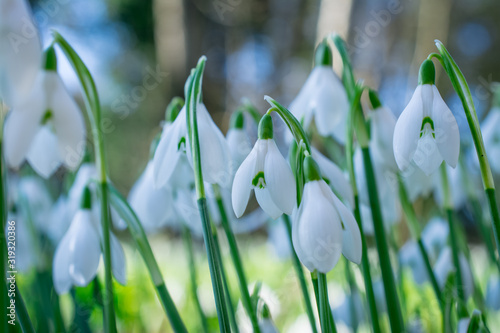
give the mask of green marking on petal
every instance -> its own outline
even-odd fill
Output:
[[[257,173],[257,174],[252,181],[252,185],[255,187],[260,187],[258,188],[262,189],[266,187],[264,172],[261,171]]]
[[[422,137],[424,128],[425,125],[428,124],[430,125],[432,130],[432,135],[434,139],[435,137],[435,130],[433,120],[429,117],[428,116],[423,119],[420,132],[420,137]]]
[[[47,110],[43,116],[41,120],[41,124],[43,125],[47,124],[48,121],[52,119],[53,115],[52,111],[51,110]]]
[[[186,141],[185,137],[182,137],[179,142],[178,145],[178,151],[183,150],[181,151],[185,150],[186,142]]]

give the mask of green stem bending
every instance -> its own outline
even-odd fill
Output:
[[[483,186],[487,197],[490,210],[497,249],[497,254],[500,254],[500,217],[496,200],[495,187],[493,178],[480,128],[480,124],[478,119],[470,90],[466,80],[463,74],[451,55],[439,40],[435,40],[436,45],[440,53],[439,59],[445,70],[454,88],[461,100],[473,140],[479,162]]]
[[[200,303],[198,295],[198,289],[196,269],[196,264],[192,246],[192,239],[190,229],[184,225],[183,228],[183,238],[187,252],[188,256],[188,262],[190,277],[190,285],[191,291],[195,305],[197,311],[199,315],[202,328],[205,333],[209,333],[207,320]]]
[[[370,206],[373,220],[376,243],[381,270],[385,294],[387,302],[388,312],[392,332],[397,333],[404,332],[404,324],[402,316],[400,302],[397,293],[393,270],[391,264],[383,220],[374,172],[369,147],[363,147],[362,151],[365,173],[369,195]]]
[[[250,295],[248,290],[248,286],[242,263],[236,240],[230,225],[218,185],[213,185],[215,195],[217,204],[221,218],[221,223],[228,241],[231,256],[237,275],[243,304],[251,321],[254,332],[260,332],[257,315],[252,306]]]
[[[290,246],[291,250],[291,254],[293,266],[300,284],[301,290],[303,297],[307,315],[310,323],[311,327],[313,333],[317,333],[316,323],[312,305],[308,290],[306,281],[302,267],[301,263],[296,253],[293,245],[292,236],[292,229],[291,222],[288,215],[283,214],[283,221],[286,227]]]
[[[107,187],[109,194],[109,198],[112,205],[116,210],[120,216],[126,223],[138,250],[143,259],[148,270],[160,301],[174,331],[178,333],[186,333],[187,330],[171,297],[167,289],[158,265],[151,248],[141,223],[137,216],[124,197],[109,183]]]

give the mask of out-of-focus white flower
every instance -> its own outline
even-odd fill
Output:
[[[47,223],[47,232],[48,236],[54,244],[58,244],[68,229],[71,223],[72,218],[74,215],[74,211],[71,210],[69,204],[67,197],[65,195],[61,195],[52,206],[50,213],[50,223]]]
[[[459,165],[455,168],[447,167],[448,180],[451,187],[451,200],[454,207],[458,209],[465,205],[467,200],[467,190],[465,187],[462,171],[462,166]],[[442,182],[442,177],[441,173],[436,173],[434,185],[434,192],[437,203],[441,206],[444,204],[444,198]]]
[[[252,146],[249,138],[245,130],[245,119],[243,113],[238,111],[232,116],[231,121],[231,125],[226,135],[226,139],[228,143],[229,150],[232,158],[232,168],[235,173],[236,171],[248,155],[252,149]]]
[[[394,131],[396,123],[396,117],[388,108],[381,106],[377,96],[376,96],[374,92],[370,91],[371,100],[376,98],[376,101],[372,101],[373,104],[378,102],[378,106],[373,111],[369,113],[371,135],[371,139],[369,144],[374,163],[382,166],[386,169],[396,172],[398,169],[394,155],[393,144]]]
[[[439,176],[437,171],[430,176],[426,175],[413,161],[410,166],[400,174],[406,186],[407,191],[410,201],[414,201],[420,197],[427,197],[431,194],[437,183],[439,183]]]
[[[290,245],[290,242],[287,228],[283,222],[278,220],[278,221],[271,223],[267,224],[268,238],[269,245],[279,259],[287,259],[290,257],[292,249]]]
[[[342,303],[337,307],[332,310],[334,318],[336,322],[343,322],[347,327],[354,328],[355,324],[359,326],[361,324],[366,320],[364,307],[363,305],[363,301],[360,295],[356,290],[351,294],[346,294]]]
[[[31,10],[26,0],[0,0],[0,99],[4,100],[6,104],[12,107],[16,107],[29,93],[41,65],[42,55],[38,30],[34,23]]]
[[[449,232],[449,228],[448,224],[443,218],[435,217],[430,220],[425,227],[422,232],[421,237],[425,248],[431,260],[436,260],[441,252],[447,245]]]
[[[496,276],[491,276],[488,282],[486,293],[486,297],[485,301],[487,306],[491,309],[496,311],[500,310],[500,279]]]
[[[21,213],[26,216],[28,213],[33,223],[35,228],[44,232],[47,232],[50,222],[50,214],[53,201],[49,192],[43,180],[36,176],[27,176],[20,179],[18,186],[18,198],[15,199],[18,204],[18,208]]]
[[[481,125],[481,129],[484,143],[489,162],[493,171],[498,174],[500,174],[500,131],[498,130],[500,127],[500,107],[495,105],[490,111],[487,116],[483,121]]]
[[[233,181],[232,194],[232,202],[234,211],[237,217],[241,217],[245,211],[249,200],[253,188],[258,202],[261,207],[271,218],[276,219],[284,213],[291,215],[296,203],[296,190],[295,179],[289,165],[278,149],[273,138],[272,118],[268,115],[264,115],[259,125],[259,138],[250,153],[240,166],[236,173]]]
[[[86,189],[85,197],[82,201],[82,207],[77,212],[68,230],[57,247],[54,257],[53,268],[53,275],[55,289],[58,294],[63,294],[68,292],[72,285],[79,286],[86,286],[96,276],[101,254],[101,247],[102,233],[99,227],[99,222],[96,221],[90,208],[91,196],[90,191]],[[110,232],[110,237],[112,268],[113,274],[118,282],[125,284],[126,280],[125,257],[121,245],[114,235]]]
[[[331,51],[326,42],[322,42],[317,48],[316,55],[323,59],[320,62],[316,61],[316,66],[313,70],[299,93],[295,99],[290,105],[289,109],[299,120],[303,119],[305,128],[309,127],[312,119],[314,116],[316,127],[320,135],[325,136],[333,136],[339,143],[345,143],[345,133],[346,119],[349,109],[349,105],[346,92],[340,80],[334,72],[332,68],[332,58]]]
[[[325,181],[321,179],[321,174],[318,166],[311,156],[307,156],[304,161],[304,170],[306,181],[301,202],[298,210],[294,212],[293,219],[292,237],[295,250],[302,263],[311,271],[317,270],[322,273],[327,273],[335,266],[342,252],[347,259],[359,264],[361,260],[362,247],[359,229],[356,221],[350,210],[337,198]]]
[[[279,333],[279,332],[274,324],[274,323],[271,318],[266,318],[259,321],[259,327],[261,332],[264,333]]]
[[[12,167],[17,168],[26,159],[37,173],[45,178],[50,177],[62,163],[72,171],[77,168],[83,157],[85,142],[85,129],[84,120],[77,105],[69,94],[57,72],[56,67],[40,70],[30,92],[9,114],[5,122],[5,155],[7,163]],[[52,62],[56,62],[54,49],[50,48],[46,53],[47,58],[53,58]]]
[[[30,228],[26,219],[25,219],[17,212],[11,212],[8,217],[8,221],[5,226],[5,235],[6,241],[13,242],[15,243],[15,266],[17,270],[23,273],[28,273],[31,269],[36,267],[41,261],[35,245],[35,240],[33,239],[34,233]]]
[[[440,255],[434,266],[434,272],[439,285],[442,289],[446,282],[447,277],[450,272],[454,271],[454,267],[451,249],[448,247],[442,250]],[[466,298],[470,297],[472,295],[474,288],[473,278],[472,274],[471,269],[464,255],[461,252],[459,255],[459,260],[463,286],[464,294]]]
[[[211,184],[217,183],[223,187],[229,187],[231,180],[231,172],[230,167],[231,158],[228,145],[225,138],[219,129],[213,121],[208,111],[203,103],[197,104],[197,118],[199,137],[201,166],[204,181]],[[166,129],[160,140],[154,156],[154,178],[157,187],[162,187],[167,185],[171,179],[178,164],[183,156],[187,155],[188,160],[192,163],[190,141],[187,131],[186,107],[184,106],[173,123]]]
[[[160,188],[155,188],[154,184],[153,167],[153,162],[149,161],[143,173],[134,185],[131,190],[128,198],[131,205],[143,225],[146,232],[153,232],[165,226],[176,222],[177,216],[174,209],[174,200],[172,188],[168,186]]]
[[[415,282],[420,285],[428,280],[428,276],[424,260],[421,253],[418,244],[414,241],[410,240],[403,245],[399,251],[399,257],[401,264],[406,267],[410,268]]]
[[[434,66],[431,60],[425,60],[422,65],[420,71],[420,82],[407,106],[402,113],[395,126],[393,143],[396,162],[401,170],[407,170],[412,160],[423,171],[428,175],[432,174],[440,165],[444,161],[454,168],[457,165],[460,147],[460,140],[457,122],[451,111],[443,100],[434,84]]]

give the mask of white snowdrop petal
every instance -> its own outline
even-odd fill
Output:
[[[438,169],[443,161],[443,159],[437,146],[436,140],[433,137],[431,132],[427,132],[418,140],[418,144],[414,155],[413,160],[418,167],[428,176]]]
[[[69,94],[59,76],[56,72],[52,73],[47,73],[47,80],[50,79],[53,85],[53,92],[50,96],[51,100],[48,100],[48,107],[53,113],[53,122],[55,133],[58,139],[58,149],[63,163],[71,170],[75,170],[80,163],[84,155],[86,142],[85,139],[86,134],[83,116],[75,102]]]
[[[96,229],[93,219],[92,212],[88,210],[79,210],[76,214],[68,231],[69,236],[68,251],[70,256],[69,267],[69,273],[75,285],[80,286],[86,286],[95,277],[99,263],[101,254],[100,236]]]
[[[339,217],[334,207],[321,193],[318,180],[306,183],[304,190],[303,200],[297,213],[294,217],[293,227],[292,232],[294,247],[301,262],[311,271],[317,270],[322,273],[327,273],[335,266],[339,259],[342,252],[342,230]]]
[[[361,263],[362,250],[362,246],[361,237],[358,225],[354,217],[349,209],[332,193],[333,201],[334,199],[335,206],[341,218],[343,224],[342,233],[342,252],[346,258],[353,262],[357,264]]]
[[[0,96],[9,106],[15,107],[24,100],[29,93],[36,76],[39,70],[42,58],[42,50],[38,31],[35,25],[31,10],[27,1],[21,0],[5,0],[0,3]]]
[[[423,117],[423,103],[421,93],[422,87],[420,84],[416,89],[410,101],[404,110],[396,123],[394,130],[393,146],[395,157],[398,167],[402,170],[407,169],[417,148]]]
[[[122,247],[119,241],[114,234],[110,231],[111,258],[112,266],[112,272],[114,277],[120,284],[125,285],[127,280],[126,273],[126,264],[125,255]]]
[[[455,168],[458,162],[460,147],[460,136],[457,122],[454,116],[442,98],[437,89],[436,86],[433,86],[433,111],[432,118],[434,123],[436,144],[442,157],[451,167]]]
[[[28,98],[27,98],[8,114],[5,121],[4,130],[4,147],[6,162],[12,167],[18,168],[24,160],[27,153],[40,127],[40,121],[46,110],[46,100],[43,91],[42,83],[44,75],[40,73],[37,78],[32,91]]]
[[[296,189],[295,178],[287,162],[279,151],[274,140],[270,139],[268,140],[268,150],[265,159],[264,171],[266,187],[268,189],[273,202],[280,210],[289,215],[291,214],[296,204]]]
[[[48,179],[57,169],[61,164],[61,158],[57,149],[57,137],[51,130],[48,125],[40,127],[35,137],[27,154],[27,160],[35,171],[41,176]]]
[[[241,217],[245,211],[249,200],[252,188],[252,181],[256,175],[257,172],[256,167],[257,166],[258,150],[259,148],[257,143],[247,157],[242,163],[236,173],[233,181],[232,190],[232,204],[234,212],[237,217]]]
[[[154,165],[154,174],[155,184],[157,188],[163,187],[169,182],[179,160],[181,154],[185,154],[178,150],[183,148],[178,145],[183,144],[187,146],[186,111],[184,106],[172,124],[172,125],[165,129],[168,133],[163,134],[155,152],[153,161]],[[182,139],[184,143],[180,143]]]
[[[371,125],[371,132],[372,138],[370,145],[374,160],[378,160],[379,163],[384,165],[393,170],[397,170],[397,166],[394,154],[393,146],[394,130],[396,123],[396,118],[392,112],[386,107],[381,107],[370,113]]]
[[[349,182],[344,175],[342,171],[338,166],[323,155],[319,152],[316,148],[312,147],[312,156],[318,164],[321,171],[322,177],[328,179],[329,184],[334,190],[334,191],[340,195],[342,199],[349,203],[350,207],[354,207],[354,198],[352,190]]]
[[[69,247],[70,235],[65,235],[60,242],[57,247],[54,255],[52,272],[53,270],[53,276],[54,286],[56,291],[59,295],[67,293],[70,289],[72,284],[72,280],[69,272],[69,268],[71,257],[69,250],[68,252]]]
[[[213,184],[217,183],[223,187],[228,187],[231,182],[231,178],[232,174],[230,168],[231,159],[228,146],[225,138],[210,116],[204,104],[198,104],[197,111],[200,151],[200,161],[202,169],[204,181]]]
[[[260,206],[272,219],[276,219],[282,215],[283,211],[274,203],[268,188],[267,187],[262,189],[258,188],[254,188],[256,198]]]

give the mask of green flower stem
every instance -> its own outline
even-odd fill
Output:
[[[465,296],[463,288],[461,269],[460,265],[459,256],[460,251],[458,245],[457,232],[455,226],[455,222],[453,216],[453,205],[451,201],[450,189],[448,177],[445,163],[442,163],[440,168],[442,185],[443,189],[444,203],[444,210],[445,210],[449,227],[451,248],[453,261],[455,268],[455,275],[456,289],[459,303],[463,305],[465,304]]]
[[[399,192],[400,201],[407,220],[411,235],[413,239],[417,241],[420,253],[424,261],[427,273],[429,277],[436,297],[439,303],[441,310],[444,316],[444,302],[440,288],[430,262],[429,257],[421,238],[421,230],[419,222],[413,206],[409,199],[406,188],[404,184],[400,174],[398,174]]]
[[[99,185],[101,197],[101,223],[103,235],[103,251],[105,274],[105,293],[103,293],[105,332],[112,333],[116,332],[116,321],[114,307],[113,285],[112,281],[110,241],[110,225],[109,208],[107,194],[107,171],[104,147],[103,133],[100,128],[101,124],[101,107],[96,87],[93,78],[82,60],[66,40],[58,33],[58,32],[53,31],[54,40],[62,49],[77,75],[84,93],[84,99],[94,139],[96,166],[97,165],[99,177]]]
[[[223,286],[224,290],[224,294],[228,310],[229,318],[231,327],[233,332],[239,332],[239,329],[237,325],[236,316],[234,310],[235,308],[232,301],[230,289],[228,280],[224,265],[220,248],[220,244],[218,240],[218,233],[216,227],[212,224],[212,234],[214,241],[216,252],[217,257],[221,265],[221,273]]]
[[[231,256],[237,275],[243,304],[251,321],[254,332],[260,332],[257,315],[252,306],[250,295],[248,290],[248,286],[241,259],[236,240],[230,225],[218,185],[212,185],[213,188],[217,204],[221,218],[221,224],[227,237]]]
[[[202,328],[203,328],[203,332],[207,333],[209,332],[207,320],[200,303],[198,295],[198,289],[196,268],[196,264],[193,251],[192,244],[192,239],[190,230],[187,226],[183,225],[183,238],[187,252],[188,256],[188,262],[190,277],[190,285],[191,291],[195,305],[197,311],[199,315]]]
[[[21,327],[23,333],[35,333],[35,331],[31,321],[26,307],[22,296],[16,284],[15,289],[15,295],[16,293],[15,299],[16,303],[15,304],[16,308],[17,320],[19,323]],[[3,321],[6,321],[4,317]]]
[[[365,173],[369,195],[370,206],[373,220],[376,243],[381,270],[383,283],[387,302],[389,319],[390,319],[391,329],[394,333],[404,332],[404,325],[401,312],[400,302],[397,294],[393,271],[389,253],[383,220],[380,205],[375,177],[369,147],[362,147],[362,151]]]
[[[497,249],[497,253],[500,254],[500,216],[496,200],[495,187],[491,170],[484,145],[479,121],[476,112],[471,93],[466,80],[460,69],[452,57],[442,43],[438,40],[434,41],[441,55],[439,56],[433,54],[428,57],[437,57],[443,66],[454,88],[461,100],[464,109],[471,133],[479,162],[483,184],[490,210]]]
[[[363,231],[357,187],[355,179],[353,160],[353,137],[354,131],[362,149],[365,171],[367,181],[374,226],[377,250],[382,271],[382,277],[392,331],[398,333],[404,331],[404,326],[399,301],[395,287],[394,277],[382,219],[371,159],[368,146],[369,142],[369,136],[367,127],[365,123],[360,103],[361,95],[363,91],[356,83],[349,57],[344,41],[337,35],[330,36],[342,59],[343,65],[342,78],[351,106],[348,116],[346,148],[349,176],[354,195],[355,205],[354,213],[361,233],[362,243],[362,267],[373,329],[374,333],[381,331],[379,323],[368,258],[366,240]]]
[[[284,214],[283,213],[282,218],[287,230],[288,238],[291,250],[291,254],[293,266],[300,284],[301,290],[303,297],[307,315],[310,323],[311,327],[313,333],[317,333],[316,322],[307,285],[302,266],[293,246],[292,233],[292,228],[290,219],[288,215]]]
[[[191,147],[193,166],[198,207],[203,229],[203,233],[207,254],[218,317],[220,330],[222,332],[230,332],[230,326],[227,307],[224,297],[223,284],[222,279],[221,264],[217,257],[214,241],[212,235],[206,200],[202,173],[197,118],[197,105],[201,98],[201,81],[206,60],[203,56],[199,61],[196,69],[190,77],[186,86],[187,124]]]
[[[0,273],[2,277],[6,275],[7,267],[7,247],[5,229],[7,221],[7,207],[6,173],[3,148],[3,127],[4,121],[3,116],[4,112],[2,99],[0,97],[0,219],[1,217],[0,226]],[[6,286],[6,281],[2,279],[0,290],[0,314],[1,318],[7,318],[7,308],[10,302]],[[8,326],[7,320],[2,320],[2,323],[0,327],[0,331],[7,332]]]
[[[344,258],[346,278],[349,285],[351,302],[350,300],[349,304],[349,308],[351,315],[351,322],[353,326],[352,328],[354,333],[358,332],[358,324],[357,320],[358,316],[354,297],[359,292],[350,265],[349,261]]]
[[[110,201],[112,205],[116,210],[122,219],[125,221],[138,250],[143,259],[148,270],[160,301],[174,331],[178,333],[186,333],[187,331],[174,303],[167,289],[158,265],[141,223],[137,216],[124,197],[110,183],[107,188],[109,192]]]
[[[331,310],[328,295],[326,274],[322,273],[317,273],[318,281],[319,306],[318,310],[319,312],[322,331],[324,333],[337,333],[335,324]]]

